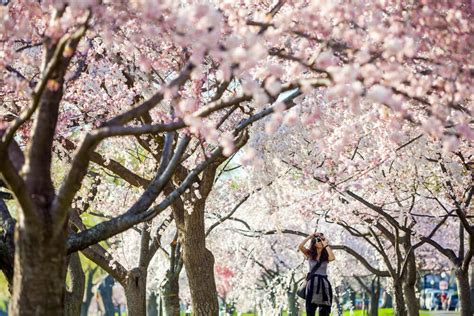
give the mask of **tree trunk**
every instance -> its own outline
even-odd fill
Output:
[[[470,286],[470,292],[471,304],[471,308],[473,308],[474,306],[474,269],[473,264],[474,266],[474,261],[471,261],[469,269],[469,273],[470,279],[469,278]]]
[[[17,225],[15,254],[14,279],[14,288],[9,313],[11,315],[63,315],[64,311],[65,282],[67,269],[66,242],[66,230],[58,234],[60,236],[52,236],[52,231],[41,228],[39,223],[33,224],[20,218]]]
[[[115,311],[115,309],[112,298],[112,289],[115,283],[115,282],[114,278],[110,275],[106,276],[99,286],[99,291],[101,296],[105,311],[105,316],[113,316]]]
[[[0,195],[0,217],[2,221],[1,228],[2,226],[3,231],[0,237],[0,269],[3,273],[8,283],[8,289],[11,294],[13,290],[14,260],[15,253],[14,236],[15,226],[16,222],[11,216],[7,206],[5,202]],[[0,192],[1,195],[4,192]]]
[[[383,308],[392,308],[393,306],[393,299],[392,295],[390,295],[385,288],[382,292],[382,302],[380,307]]]
[[[159,299],[158,312],[158,316],[162,316],[164,315],[163,310],[163,298],[160,294]]]
[[[146,269],[135,268],[128,273],[127,282],[124,288],[127,304],[128,315],[136,316],[146,315],[146,283],[147,273]]]
[[[65,303],[65,307],[64,316],[76,316],[81,314],[81,309],[85,286],[85,277],[84,273],[78,253],[77,252],[69,255],[69,264],[68,268],[70,277],[70,290],[66,290]]]
[[[165,316],[180,316],[179,295],[179,276],[172,272],[168,270],[166,276],[166,281],[163,287],[163,292],[162,297],[165,308]]]
[[[354,291],[350,286],[349,289],[349,298],[351,302],[351,306],[355,307],[356,303],[356,291]]]
[[[88,311],[94,294],[92,290],[93,286],[93,277],[96,271],[97,271],[97,267],[94,268],[89,270],[87,279],[87,283],[85,293],[85,299],[82,304],[81,311],[81,316],[86,316],[88,315]]]
[[[335,312],[333,309],[333,314],[336,316],[341,316],[343,315],[343,311],[342,306],[341,304],[339,294],[338,296],[337,291],[335,291],[334,299],[336,307],[336,308]]]
[[[370,294],[369,315],[372,316],[378,316],[379,301],[381,285],[380,287],[380,277],[377,276],[376,275],[372,281]]]
[[[410,316],[419,316],[419,300],[417,299],[414,285],[409,285],[404,282],[403,287],[403,291],[407,309],[407,315]]]
[[[372,316],[378,316],[378,310],[379,306],[378,301],[378,296],[376,293],[372,292],[370,294],[369,312],[369,315]]]
[[[419,301],[416,296],[416,283],[417,279],[416,262],[413,252],[410,252],[406,268],[406,273],[403,279],[403,290],[408,316],[419,316]]]
[[[158,306],[157,299],[158,297],[154,291],[151,291],[150,295],[148,296],[147,315],[148,316],[158,316]]]
[[[193,315],[198,316],[217,316],[219,313],[219,307],[218,298],[214,274],[214,255],[206,248],[205,241],[206,235],[204,219],[205,204],[206,200],[212,189],[214,183],[217,167],[228,158],[222,155],[213,162],[202,174],[201,180],[197,181],[198,187],[197,191],[193,189],[188,193],[181,196],[193,205],[193,209],[190,215],[185,209],[183,199],[176,199],[172,206],[174,219],[178,228],[180,242],[183,248],[182,257],[188,279],[192,301]],[[248,137],[244,136],[244,138],[240,139],[237,148],[239,148],[247,142]],[[182,181],[185,177],[186,172],[178,175],[176,180]]]
[[[394,281],[393,298],[393,302],[394,316],[407,316],[407,314],[405,302],[403,294],[403,287],[400,281]]]
[[[51,176],[52,154],[52,147],[59,114],[59,107],[63,94],[64,76],[73,54],[66,56],[59,49],[60,55],[56,60],[48,79],[53,80],[58,84],[58,89],[46,89],[39,94],[38,107],[29,142],[26,150],[27,156],[21,172],[23,177],[25,186],[21,188],[22,194],[28,195],[29,202],[23,204],[19,210],[15,235],[14,286],[9,315],[63,315],[64,311],[65,284],[67,267],[67,256],[66,241],[67,235],[66,226],[67,218],[59,216],[62,220],[58,222],[58,215],[63,215],[68,209],[59,209],[52,213],[51,206],[55,197],[55,190]],[[54,61],[58,43],[45,46],[44,65]],[[68,41],[68,47],[74,52],[80,39],[80,37]]]
[[[296,294],[296,292],[298,288],[298,284],[295,282],[294,281],[290,289],[287,293],[288,305],[288,316],[297,316],[298,314],[298,304]]]
[[[456,278],[458,291],[459,299],[461,310],[461,316],[472,316],[471,296],[470,293],[469,277],[467,272],[463,272],[459,267],[455,271]]]
[[[185,234],[183,240],[183,259],[188,279],[192,301],[193,315],[200,316],[217,316],[219,312],[216,285],[214,275],[214,255],[205,247],[205,235],[204,214],[205,200],[206,196],[201,199],[196,200],[192,214],[185,213]]]

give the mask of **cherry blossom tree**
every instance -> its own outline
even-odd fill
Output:
[[[234,299],[240,308],[252,310],[253,306],[263,306],[264,311],[286,309],[295,316],[299,303],[296,297],[296,289],[306,269],[302,255],[296,252],[296,246],[299,242],[298,238],[303,238],[314,229],[313,222],[297,220],[303,216],[299,212],[299,208],[287,207],[284,199],[276,193],[273,201],[274,189],[280,188],[281,178],[272,180],[270,185],[264,186],[251,194],[245,193],[245,188],[238,185],[239,181],[233,176],[226,185],[228,190],[222,190],[221,186],[211,194],[212,202],[208,211],[220,218],[228,218],[220,228],[215,237],[210,240],[216,261],[230,271],[231,281],[225,284],[231,286],[226,296]],[[362,246],[363,242],[353,237],[343,239],[344,230],[336,225],[331,225],[320,222],[318,226],[330,237],[333,249],[337,250],[337,260],[330,265],[331,280],[335,285],[342,284],[343,278],[353,274],[364,275],[368,273],[367,269],[382,276],[389,276],[388,271],[380,271],[377,266],[385,264],[380,256],[369,255],[370,251],[374,252],[370,245]],[[222,243],[222,233],[232,240],[230,248],[227,243]],[[313,216],[325,218],[314,211]],[[348,265],[348,261],[359,263]],[[244,174],[242,178],[248,178]]]
[[[7,125],[2,140],[2,156],[7,160],[2,166],[2,176],[21,206],[20,219],[17,223],[22,224],[20,241],[16,246],[17,258],[17,279],[14,283],[12,313],[26,313],[43,308],[51,313],[62,308],[62,294],[65,275],[65,253],[79,250],[112,236],[136,224],[150,219],[170,205],[172,201],[195,181],[198,174],[219,157],[224,157],[240,146],[242,131],[254,121],[271,113],[274,109],[268,108],[240,122],[231,116],[234,127],[216,139],[216,127],[225,123],[234,111],[228,111],[222,118],[216,118],[222,123],[208,126],[201,124],[201,119],[215,112],[251,99],[245,95],[230,101],[220,99],[229,83],[223,83],[209,99],[212,104],[204,106],[196,112],[188,101],[183,100],[169,118],[158,114],[158,124],[151,122],[142,126],[124,125],[144,116],[158,103],[164,99],[170,100],[176,94],[176,90],[192,77],[197,85],[190,84],[189,97],[194,89],[201,97],[201,86],[191,73],[202,73],[193,61],[168,68],[165,72],[172,73],[183,66],[181,72],[145,101],[131,97],[134,88],[127,89],[124,80],[106,88],[102,97],[115,104],[117,96],[122,103],[139,102],[137,106],[125,111],[118,108],[108,111],[98,110],[99,119],[86,108],[74,108],[81,96],[88,96],[87,89],[92,92],[94,87],[79,88],[88,75],[101,80],[100,63],[95,63],[97,54],[86,54],[92,64],[87,75],[79,74],[79,78],[68,72],[69,65],[86,31],[108,32],[113,25],[103,28],[100,22],[95,25],[91,20],[93,13],[99,13],[93,19],[105,18],[101,9],[114,11],[118,14],[123,11],[111,4],[102,5],[89,3],[76,6],[56,4],[54,16],[47,13],[53,4],[48,3],[27,5],[22,2],[8,5],[4,23],[8,24],[17,17],[18,29],[13,34],[5,34],[7,45],[4,52],[12,55],[6,60],[14,66],[5,65],[5,69],[12,72],[10,84],[5,93],[11,88],[15,91],[7,101],[15,106],[23,100],[25,111]],[[101,140],[114,136],[140,135],[146,133],[157,135],[164,132],[168,134],[162,141],[160,164],[155,177],[134,205],[125,213],[76,234],[71,234],[66,244],[66,222],[69,216],[69,210],[85,176],[89,162]],[[78,124],[88,132],[72,159],[70,168],[56,194],[51,177],[52,145],[56,135],[55,131],[69,133]],[[151,207],[154,200],[162,192],[183,156],[190,141],[189,132],[204,136],[214,144],[222,143],[223,147],[205,144],[208,148],[201,156],[206,158],[184,177],[181,184],[171,190],[162,203]],[[23,178],[12,161],[11,144],[16,133],[39,109],[35,123],[21,141],[28,144],[23,169],[28,170]],[[25,50],[16,44],[25,42],[15,38],[26,30],[26,36],[45,45],[44,68],[36,67],[42,51],[26,56],[24,64],[15,64],[20,59],[14,59]],[[27,286],[38,290],[48,283],[53,283],[45,288],[52,290],[28,294],[28,300],[23,288]],[[42,18],[52,20],[43,35],[36,35],[35,30],[43,29]],[[51,276],[41,279],[42,274],[34,269],[57,271],[56,277]],[[173,131],[187,126],[191,127],[187,134],[181,134],[179,142]],[[18,10],[27,10],[36,19],[26,20],[26,16],[14,15]],[[27,71],[41,73],[38,83],[34,78],[26,81]],[[29,82],[33,86],[31,107],[22,95],[29,95]],[[59,106],[62,101],[66,103],[64,117],[59,117]],[[219,37],[214,33],[210,36],[215,40],[206,44],[217,45]],[[198,16],[203,13],[216,14],[201,6],[202,13],[195,11]],[[121,88],[126,88],[126,95],[114,94]],[[190,152],[186,158],[197,159]],[[286,89],[297,87],[291,82]],[[184,51],[180,57],[189,59]],[[79,119],[69,119],[79,114]],[[102,126],[94,130],[91,126]],[[37,277],[25,277],[30,274]]]
[[[321,146],[336,157],[357,139],[351,132],[368,120],[376,126],[389,125],[389,138],[398,142],[407,126],[417,126],[423,134],[439,138],[448,150],[455,151],[460,142],[473,139],[470,58],[471,9],[468,3],[444,1],[413,3],[377,0],[357,4],[331,1],[224,2],[150,1],[50,1],[7,1],[2,3],[1,63],[2,131],[0,149],[2,181],[12,193],[18,206],[11,314],[62,313],[67,254],[86,248],[151,219],[171,206],[183,244],[185,264],[196,314],[217,314],[212,254],[206,250],[203,218],[205,202],[219,164],[246,142],[246,129],[253,123],[268,116],[265,131],[270,134],[283,123],[288,126],[301,121],[314,137],[326,136]],[[124,148],[136,142],[148,148],[160,161],[149,177],[129,175],[126,181],[150,180],[132,204],[122,213],[91,227],[70,233],[68,222],[92,161],[108,166],[111,157],[102,158],[108,144],[115,141]],[[64,174],[52,174],[54,147],[71,140],[77,146]],[[188,198],[197,198],[190,215],[184,212],[186,199],[180,196],[189,188]],[[349,122],[350,115],[356,120],[338,129],[337,137],[331,137],[335,122]],[[188,263],[194,260],[208,263],[203,271]],[[341,173],[353,166],[346,158],[347,165],[336,159]],[[198,282],[197,274],[210,280],[209,284]],[[248,152],[245,159],[252,162],[255,153]],[[122,164],[111,163],[126,173]]]
[[[338,179],[335,172],[330,168],[323,171],[317,170],[313,179],[328,186],[333,191],[332,198],[325,199],[325,208],[332,218],[354,235],[365,239],[370,242],[366,237],[374,238],[376,242],[372,244],[385,259],[385,263],[391,272],[398,270],[394,285],[403,282],[404,297],[411,302],[407,306],[416,306],[415,286],[416,278],[416,263],[414,251],[425,243],[431,244],[447,254],[447,250],[439,245],[434,237],[441,228],[446,227],[449,218],[458,218],[460,224],[467,221],[466,216],[471,198],[472,185],[470,180],[471,174],[462,170],[463,161],[461,152],[448,155],[453,159],[457,154],[460,158],[456,169],[464,172],[449,175],[457,180],[443,180],[442,167],[439,172],[433,170],[430,154],[438,155],[442,154],[442,149],[431,142],[425,142],[425,145],[412,146],[413,150],[406,148],[384,167],[385,163],[370,168],[364,167],[360,170],[354,169],[354,174]],[[463,249],[465,239],[463,235],[466,228],[462,227],[459,235],[452,238],[461,244],[459,249]],[[354,151],[364,157],[368,157],[360,142]],[[461,250],[460,257],[470,263],[470,251]],[[441,201],[446,196],[455,199],[450,205],[452,208],[445,206]],[[367,230],[359,230],[354,224],[358,222],[369,225]],[[398,306],[405,306],[400,287]],[[445,184],[446,192],[440,191],[443,181],[450,181],[450,188]],[[469,300],[465,299],[463,311],[470,308]],[[304,170],[293,163],[284,162],[298,170]],[[389,241],[389,245],[379,238],[380,234]],[[414,308],[408,313],[417,315],[418,309]],[[333,209],[345,209],[345,212],[334,213]],[[398,258],[397,266],[392,266],[393,258]],[[313,162],[313,166],[321,169],[322,164]],[[461,283],[468,281],[467,271]],[[453,181],[460,186],[454,191]],[[283,158],[281,150],[277,152],[279,158]],[[358,210],[361,206],[371,211]],[[315,171],[306,170],[304,172],[310,174]],[[456,166],[456,162],[451,160],[452,165]],[[341,182],[343,186],[333,185]],[[448,193],[457,191],[456,195]],[[306,167],[310,163],[304,161]],[[469,166],[464,162],[464,168]],[[452,261],[456,267],[457,261]],[[467,291],[459,290],[463,294]],[[399,249],[398,242],[403,250]],[[303,186],[303,181],[298,181]],[[324,196],[322,191],[320,197]]]
[[[439,139],[433,135],[425,137],[420,129],[413,125],[404,126],[398,137],[392,137],[393,120],[366,125],[365,129],[348,131],[347,126],[358,126],[359,121],[350,116],[344,120],[336,120],[337,116],[323,105],[320,126],[331,138],[311,140],[315,138],[304,129],[285,124],[278,129],[273,137],[254,136],[253,144],[257,148],[259,163],[264,162],[263,173],[288,174],[288,167],[294,168],[300,176],[283,187],[310,187],[311,198],[303,198],[293,192],[278,198],[285,201],[293,201],[292,207],[300,207],[309,211],[315,205],[319,205],[338,222],[351,229],[356,221],[370,227],[367,232],[354,231],[359,237],[384,235],[390,244],[373,244],[382,252],[394,246],[393,253],[385,261],[390,266],[389,258],[398,257],[398,280],[404,282],[405,297],[410,299],[408,306],[415,306],[409,313],[417,314],[415,290],[416,272],[414,250],[426,243],[436,245],[433,238],[452,216],[458,217],[460,223],[468,223],[466,216],[470,201],[472,187],[468,161],[471,157],[470,142],[457,140],[456,148],[441,146]],[[433,155],[437,157],[448,155],[450,163],[466,169],[464,174],[457,172],[453,179],[447,180],[429,165],[440,161],[439,158],[433,159]],[[452,211],[448,211],[449,207],[440,207],[440,195],[451,196]],[[444,180],[450,187],[446,192],[438,191]],[[462,257],[469,262],[470,252],[462,252]],[[404,303],[400,288],[399,305],[403,309]],[[464,245],[463,235],[454,238]],[[452,172],[447,172],[444,165],[444,173],[453,177]],[[359,211],[360,206],[371,211]],[[354,134],[348,139],[346,131]],[[403,248],[404,256],[400,253],[399,245]],[[460,186],[454,189],[453,181]],[[468,225],[459,231],[469,230]],[[466,299],[465,308],[470,308]],[[455,155],[449,150],[457,150]],[[262,177],[260,173],[254,179]],[[447,193],[456,191],[455,195]],[[344,133],[338,134],[342,129]]]

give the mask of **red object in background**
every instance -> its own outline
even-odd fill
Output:
[[[447,293],[443,291],[441,294],[441,306],[442,310],[447,310]]]

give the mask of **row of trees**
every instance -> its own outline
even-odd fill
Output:
[[[369,273],[382,278],[389,278],[396,311],[398,315],[418,315],[417,282],[423,270],[434,269],[433,261],[452,270],[456,277],[462,313],[468,316],[471,312],[469,273],[472,251],[469,234],[470,228],[470,204],[473,192],[472,182],[473,170],[465,157],[470,156],[461,150],[455,154],[442,154],[442,149],[434,144],[419,137],[402,148],[397,146],[396,155],[374,166],[359,165],[360,169],[340,178],[334,177],[331,184],[328,180],[334,174],[328,166],[334,165],[325,157],[321,162],[321,156],[299,160],[294,158],[294,150],[301,147],[302,142],[309,146],[300,133],[300,129],[293,130],[299,140],[287,145],[287,151],[273,151],[270,145],[279,143],[266,140],[260,152],[265,152],[265,161],[271,162],[261,170],[255,170],[249,174],[253,179],[245,184],[251,187],[263,177],[259,172],[281,179],[281,175],[295,172],[292,179],[278,180],[260,197],[243,210],[240,220],[248,224],[248,228],[236,226],[229,228],[245,236],[257,238],[253,243],[265,243],[266,235],[279,235],[266,242],[281,244],[279,250],[289,257],[287,267],[296,267],[299,258],[282,250],[288,246],[291,250],[298,241],[293,238],[286,241],[284,235],[289,234],[303,237],[315,229],[321,229],[329,236],[334,249],[342,251],[345,255],[338,254],[344,268],[335,270],[337,275],[350,275],[346,262],[359,261],[364,267],[363,271],[358,271],[355,275],[365,275]],[[362,142],[358,142],[358,147],[348,151],[346,157],[354,157],[354,149],[363,157],[370,156]],[[263,214],[255,224],[255,204]],[[293,188],[291,194],[281,188]],[[273,257],[271,253],[258,254]],[[303,173],[316,176],[304,177]],[[319,224],[313,219],[319,219]]]
[[[2,6],[1,63],[2,114],[0,151],[3,192],[0,205],[3,231],[0,264],[12,290],[11,315],[63,314],[66,309],[75,315],[79,311],[84,285],[78,250],[110,274],[124,287],[129,311],[135,315],[145,315],[147,281],[152,260],[160,250],[169,261],[160,264],[165,276],[164,294],[166,310],[171,314],[178,313],[179,274],[185,268],[195,315],[218,315],[218,306],[215,267],[219,277],[219,290],[228,291],[232,269],[218,264],[205,242],[209,235],[218,238],[224,250],[231,249],[233,241],[211,232],[225,222],[241,223],[250,232],[253,228],[232,215],[251,197],[284,179],[275,198],[289,202],[298,196],[301,208],[299,232],[313,215],[314,205],[323,206],[325,216],[374,247],[384,259],[385,271],[393,281],[399,315],[414,298],[415,248],[430,244],[457,266],[462,302],[468,299],[464,281],[472,254],[470,224],[467,213],[472,195],[472,176],[469,141],[473,139],[469,55],[470,6],[443,0],[432,4],[401,4],[395,1],[352,4],[321,1],[288,1],[245,3],[203,3],[138,1],[134,2],[84,1],[6,1]],[[267,171],[254,173],[255,183],[241,186],[235,205],[212,211],[220,203],[207,201],[220,177],[228,181],[229,158],[251,140],[252,146],[239,156],[240,163]],[[406,147],[418,138],[436,139],[427,141],[426,162],[439,165],[443,174],[430,174],[428,178],[395,176],[416,173],[418,169],[395,154],[411,156]],[[458,255],[435,239],[437,233],[452,217],[460,221]],[[426,235],[415,225],[423,220],[411,214],[416,201],[421,203],[420,213],[433,212],[438,221]],[[292,217],[277,203],[273,203],[270,216],[279,219],[279,232]],[[455,151],[464,169],[452,169],[453,157]],[[67,293],[65,285],[68,267],[73,285]],[[391,176],[374,176],[389,164]],[[222,202],[231,201],[224,188],[219,186]],[[294,177],[303,183],[301,190],[294,190]],[[295,134],[282,126],[296,126],[302,130]],[[206,213],[218,215],[206,226]],[[448,197],[440,197],[438,188],[447,188]],[[388,192],[394,191],[390,206],[386,208]],[[392,263],[386,252],[391,250],[397,259]],[[282,163],[292,171],[277,172]],[[270,140],[268,136],[280,129],[282,133]],[[139,239],[120,240],[130,233]],[[367,191],[355,189],[362,180]],[[266,272],[278,280],[279,271]],[[266,287],[276,281],[263,278]],[[365,229],[346,223],[354,220]],[[463,314],[471,313],[463,303]],[[260,157],[271,148],[272,154]]]

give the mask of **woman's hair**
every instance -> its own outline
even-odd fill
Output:
[[[316,242],[316,238],[312,238],[311,240],[309,252],[309,255],[312,260],[316,260],[317,259]],[[320,257],[320,261],[322,262],[329,261],[328,259],[329,255],[326,249],[324,248],[323,247]]]

